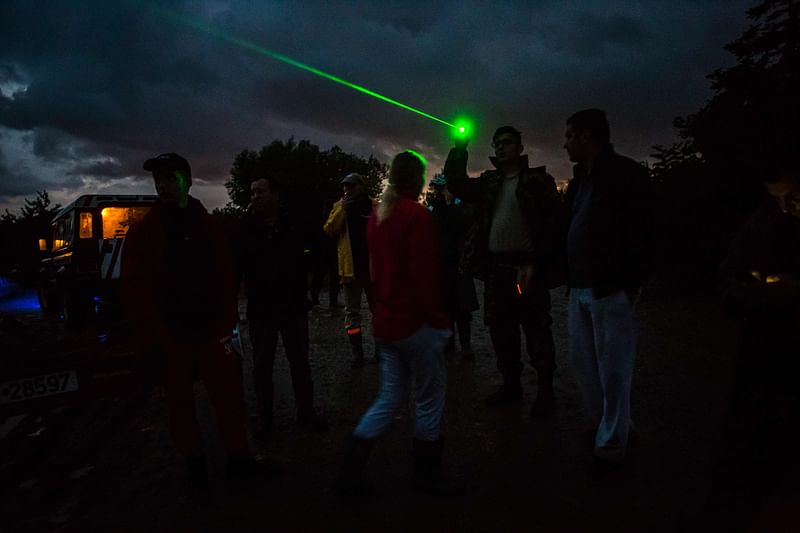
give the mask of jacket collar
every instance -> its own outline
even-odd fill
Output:
[[[525,172],[529,167],[529,163],[528,156],[525,154],[520,155],[520,167],[521,173]],[[499,162],[495,156],[490,156],[489,158],[492,164],[502,173],[502,170]]]
[[[593,173],[596,173],[598,169],[602,169],[616,154],[612,144],[609,144],[606,148],[601,151],[596,157],[593,164]],[[573,176],[576,178],[582,178],[587,176],[586,167],[580,163],[573,166]]]

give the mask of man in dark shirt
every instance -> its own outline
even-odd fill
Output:
[[[196,419],[193,383],[196,378],[202,379],[216,411],[216,419],[222,443],[228,454],[227,477],[241,479],[273,476],[276,472],[270,466],[254,461],[248,451],[239,359],[231,344],[233,328],[237,318],[236,292],[229,250],[214,221],[199,201],[190,196],[191,170],[187,160],[175,153],[166,153],[145,162],[144,169],[152,172],[159,201],[130,231],[126,238],[121,270],[121,288],[126,311],[135,324],[141,351],[155,361],[162,380],[169,412],[170,430],[176,449],[186,457],[189,481],[196,487],[205,487],[209,483],[201,433]]]
[[[261,418],[260,435],[271,429],[274,397],[273,370],[278,338],[280,334],[290,368],[299,423],[320,430],[327,429],[327,422],[316,413],[313,404],[313,384],[309,362],[308,302],[304,256],[305,245],[311,229],[297,211],[299,206],[290,207],[286,197],[270,179],[257,179],[251,185],[252,202],[238,230],[236,246],[236,262],[239,279],[243,277],[248,301],[247,309],[250,337],[253,346],[254,382]]]
[[[751,216],[733,242],[720,268],[725,307],[728,313],[741,321],[732,417],[732,430],[724,472],[731,482],[752,486],[755,481],[772,481],[781,476],[795,459],[800,432],[800,396],[797,385],[800,362],[797,348],[800,343],[800,175],[792,162],[767,173],[767,194],[759,207]]]
[[[597,108],[574,113],[567,121],[565,146],[571,161],[575,162],[574,177],[568,188],[565,201],[569,214],[567,241],[568,282],[570,289],[568,316],[571,356],[587,413],[595,427],[594,457],[604,465],[624,459],[631,427],[630,408],[630,390],[636,351],[634,311],[641,288],[647,280],[650,271],[653,224],[648,209],[648,174],[643,166],[614,152],[605,113]]]

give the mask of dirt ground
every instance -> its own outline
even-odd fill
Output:
[[[311,433],[296,426],[287,361],[279,355],[276,368],[276,411],[274,431],[266,442],[253,442],[254,451],[282,465],[283,477],[271,482],[232,482],[223,479],[224,456],[217,441],[211,411],[201,385],[197,387],[200,421],[206,431],[214,487],[203,494],[188,488],[183,463],[172,450],[167,429],[165,407],[156,389],[133,397],[103,399],[84,407],[57,410],[43,417],[29,416],[0,439],[0,530],[5,531],[491,531],[765,531],[767,523],[800,501],[792,491],[745,493],[730,498],[716,490],[717,464],[725,444],[723,423],[732,388],[736,325],[724,319],[714,294],[650,289],[644,293],[639,309],[640,347],[634,380],[633,415],[640,436],[622,469],[600,476],[592,468],[591,449],[567,352],[566,301],[563,289],[553,290],[554,333],[557,345],[556,409],[551,418],[532,420],[528,412],[536,390],[535,374],[526,360],[524,403],[490,411],[481,402],[500,382],[486,329],[478,311],[473,319],[475,360],[448,360],[445,469],[467,481],[468,491],[464,497],[434,501],[410,492],[411,424],[408,412],[400,413],[392,430],[380,441],[365,473],[375,492],[366,502],[340,504],[328,494],[347,436],[373,398],[377,387],[377,364],[351,371],[341,313],[330,313],[324,305],[310,314],[311,352],[316,402],[332,424],[329,433]],[[253,426],[257,420],[250,374],[249,344],[244,326],[246,392]]]

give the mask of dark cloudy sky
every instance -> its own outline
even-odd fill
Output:
[[[336,143],[345,150],[386,160],[401,149],[414,148],[427,157],[431,171],[440,169],[450,143],[446,127],[163,17],[144,1],[1,0],[0,11],[0,206],[16,210],[25,198],[44,188],[62,204],[83,192],[152,192],[152,183],[140,167],[146,157],[173,150],[190,158],[195,176],[193,194],[214,208],[228,201],[223,186],[234,156],[244,148],[257,149],[275,139],[306,138],[326,149]],[[157,2],[158,6],[311,65],[448,120],[462,112],[475,117],[479,128],[471,146],[471,171],[487,168],[491,133],[498,125],[511,124],[520,129],[532,163],[545,164],[559,180],[569,177],[569,164],[561,147],[564,120],[573,110],[601,106],[608,112],[617,151],[644,161],[652,145],[674,141],[673,117],[696,111],[710,96],[706,74],[732,63],[732,57],[721,48],[747,28],[745,12],[756,0],[469,1],[336,2],[194,0]]]

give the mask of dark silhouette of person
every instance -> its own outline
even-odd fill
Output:
[[[451,334],[450,323],[441,306],[438,289],[439,277],[436,231],[431,215],[418,201],[424,185],[425,162],[417,153],[406,151],[397,155],[392,162],[388,186],[368,226],[368,232],[375,296],[373,327],[379,345],[381,380],[377,398],[362,417],[352,434],[335,488],[339,493],[347,495],[364,491],[361,474],[377,437],[384,433],[393,423],[395,412],[405,404],[413,380],[415,405],[413,453],[414,457],[414,489],[425,493],[446,494],[457,492],[461,486],[443,474],[441,424],[445,400],[445,365],[443,348]]]
[[[141,351],[155,361],[162,380],[169,413],[170,430],[176,449],[187,458],[187,470],[190,483],[204,488],[209,482],[201,432],[196,419],[193,385],[195,379],[202,379],[216,412],[216,421],[222,443],[228,454],[226,473],[229,478],[248,479],[275,476],[275,467],[253,460],[248,449],[241,375],[240,357],[232,348],[232,332],[238,318],[236,290],[228,246],[212,218],[200,202],[189,195],[192,179],[190,165],[186,159],[174,153],[166,153],[146,161],[143,168],[152,173],[159,199],[143,218],[131,228],[126,238],[121,270],[121,286],[125,307],[135,323]]]
[[[340,290],[336,244],[323,230],[322,226],[329,216],[334,203],[329,201],[323,204],[321,221],[318,229],[314,235],[314,242],[311,250],[312,258],[312,263],[310,287],[311,303],[315,306],[320,304],[319,297],[323,287],[325,278],[328,277],[328,284],[329,310],[333,311],[342,307],[338,302],[338,297]]]
[[[634,313],[639,295],[652,270],[653,226],[650,206],[649,177],[644,166],[615,152],[610,141],[610,129],[605,113],[597,109],[588,109],[574,114],[567,119],[564,147],[575,166],[565,199],[568,215],[566,243],[569,293],[568,319],[570,352],[585,410],[595,428],[594,455],[598,465],[609,466],[624,459],[631,430],[630,393],[637,343]]]
[[[522,396],[521,377],[522,371],[520,325],[525,333],[527,350],[538,377],[537,395],[531,409],[531,416],[548,415],[554,407],[553,380],[556,366],[551,324],[549,289],[563,284],[563,264],[558,261],[559,241],[562,204],[555,182],[543,166],[531,168],[525,155],[520,132],[508,125],[497,129],[491,140],[496,155],[490,159],[497,169],[483,172],[477,179],[469,179],[466,172],[468,139],[459,139],[449,153],[444,171],[449,189],[454,195],[472,204],[475,210],[474,220],[466,235],[460,269],[485,281],[484,319],[489,328],[498,368],[503,377],[503,385],[485,399],[486,405],[503,405],[520,400]]]
[[[735,487],[754,487],[777,481],[796,460],[797,448],[800,443],[800,391],[797,386],[797,377],[800,373],[798,350],[800,343],[800,173],[793,162],[776,164],[774,169],[766,172],[767,194],[760,206],[749,218],[731,245],[720,269],[725,308],[729,314],[741,321],[730,435],[724,474]]]
[[[447,187],[445,175],[438,175],[430,182],[433,193],[429,206],[438,230],[440,254],[442,303],[448,316],[455,324],[459,339],[461,358],[472,359],[474,355],[471,348],[471,328],[472,312],[479,308],[474,282],[471,276],[459,272],[459,265],[463,249],[464,234],[471,215],[471,208],[458,200]],[[449,342],[445,350],[446,355],[455,353],[455,334]]]
[[[304,251],[314,226],[306,221],[304,214],[297,211],[301,206],[292,206],[287,194],[275,179],[257,179],[251,183],[251,202],[237,231],[235,249],[238,278],[243,278],[247,297],[247,314],[250,338],[253,348],[253,375],[261,422],[259,436],[265,435],[271,429],[274,398],[273,369],[279,334],[289,363],[294,392],[298,423],[319,430],[327,429],[327,421],[316,412],[313,403],[313,383],[309,360],[308,302]]]

